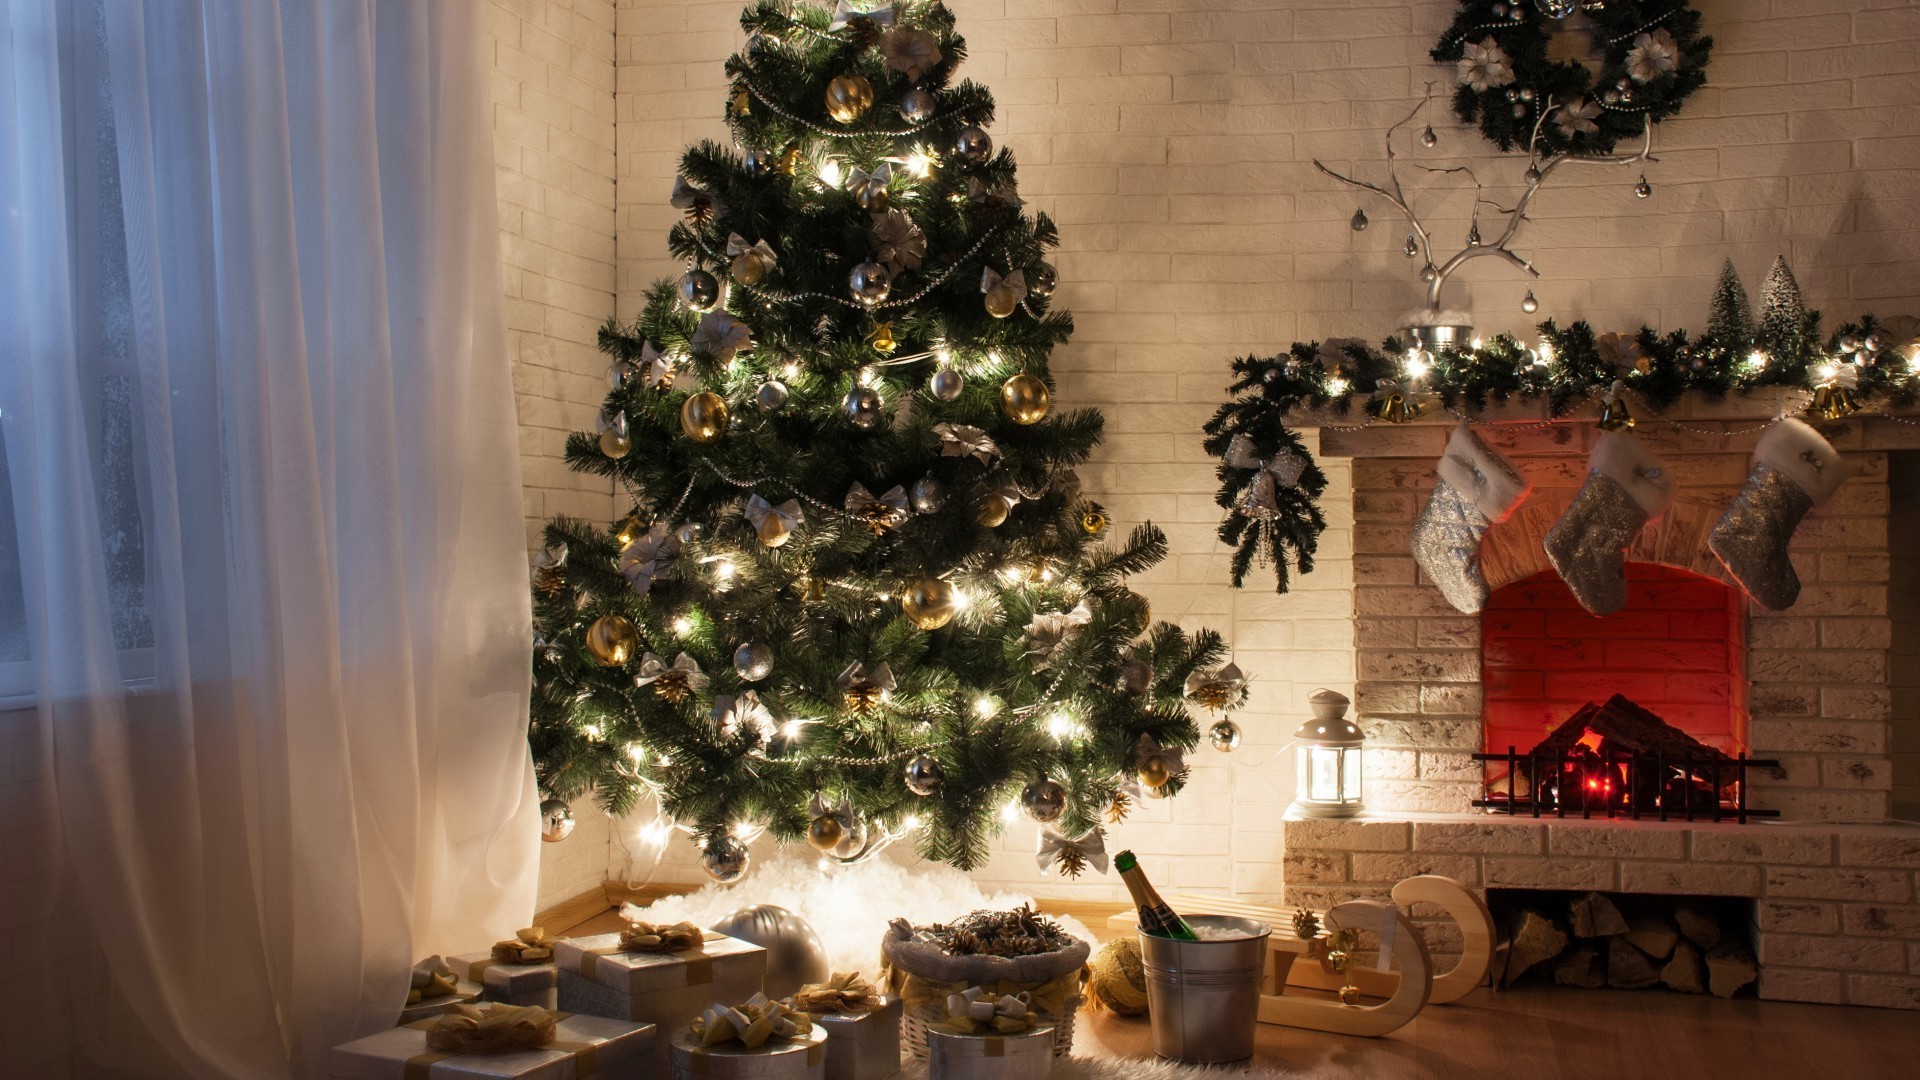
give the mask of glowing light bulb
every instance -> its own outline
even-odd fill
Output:
[[[1751,370],[1759,370],[1765,367],[1768,361],[1766,354],[1758,350],[1754,350],[1746,357],[1745,366]]]
[[[906,158],[903,164],[906,172],[915,179],[924,179],[930,175],[935,162],[935,158],[923,148],[917,146]]]
[[[1017,801],[1013,800],[1009,800],[1001,809],[1001,815],[1004,821],[1011,823],[1017,820],[1020,811]]]
[[[965,588],[956,588],[953,593],[952,601],[956,612],[963,612],[970,609],[974,601],[972,595]]]
[[[737,567],[731,560],[722,558],[714,564],[714,576],[722,585],[731,583],[737,571]]]
[[[587,724],[582,727],[582,732],[585,737],[592,741],[597,741],[601,738],[602,732],[600,727],[595,724]]]
[[[1429,372],[1429,366],[1423,357],[1422,350],[1415,349],[1407,351],[1404,361],[1404,373],[1409,380],[1423,378]]]
[[[643,843],[653,847],[664,847],[671,834],[671,826],[664,821],[657,820],[642,827],[639,835]]]
[[[871,387],[877,384],[879,380],[879,376],[876,370],[871,367],[866,367],[860,370],[858,378],[860,385],[867,387]]]
[[[981,696],[974,701],[974,710],[976,715],[983,719],[992,718],[999,708],[992,698],[985,696]]]
[[[934,349],[934,355],[938,366],[942,368],[947,368],[952,366],[953,362],[953,357],[951,351],[946,347],[942,346]]]
[[[1536,349],[1536,365],[1544,367],[1552,362],[1555,356],[1554,347],[1551,342],[1543,340]]]
[[[658,766],[663,769],[671,766],[672,760],[668,755],[662,754],[658,760]]]
[[[626,752],[631,759],[637,764],[642,764],[646,761],[647,753],[644,747],[638,742],[628,744]]]
[[[1483,339],[1477,337],[1472,339],[1471,344],[1471,348],[1476,351],[1482,350],[1484,344]]]
[[[1907,368],[1910,375],[1920,374],[1920,344],[1910,348],[1908,353]]]
[[[690,632],[693,626],[692,620],[688,616],[682,615],[674,618],[671,624],[673,632],[677,635],[684,636]]]
[[[828,157],[818,171],[818,177],[821,183],[827,187],[834,188],[840,187],[844,178],[842,167],[839,158]]]
[[[1050,715],[1048,722],[1048,729],[1050,734],[1057,739],[1064,740],[1075,736],[1084,732],[1083,727],[1069,714],[1063,710],[1059,710]]]
[[[1835,364],[1829,363],[1822,363],[1815,368],[1814,373],[1817,380],[1824,383],[1833,380],[1838,370]]]
[[[919,829],[923,823],[917,814],[909,814],[902,822],[903,829],[907,831],[913,831]]]
[[[802,733],[804,726],[802,721],[795,719],[790,719],[781,726],[781,736],[790,741],[797,739]]]
[[[797,362],[789,361],[782,366],[781,373],[783,378],[789,380],[797,378],[800,373],[800,367]]]
[[[1347,395],[1349,388],[1348,381],[1341,377],[1336,376],[1329,379],[1327,383],[1327,391],[1330,396],[1337,397]]]

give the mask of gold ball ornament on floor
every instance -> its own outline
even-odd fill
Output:
[[[811,820],[808,831],[807,840],[810,846],[819,851],[828,852],[835,848],[841,841],[845,831],[839,819],[831,815],[822,815]]]
[[[1094,1003],[1119,1015],[1135,1016],[1146,1014],[1148,1007],[1143,959],[1137,937],[1120,937],[1109,943],[1093,956],[1089,963],[1088,995]]]
[[[938,629],[949,623],[957,612],[954,589],[950,583],[938,578],[924,578],[914,582],[902,598],[903,613],[917,628],[929,631]]]
[[[843,74],[830,81],[825,92],[825,101],[828,113],[835,120],[842,123],[850,123],[864,114],[873,105],[874,93],[871,83],[864,77],[856,74]]]
[[[682,404],[679,415],[684,434],[697,443],[710,443],[716,441],[727,431],[730,417],[728,407],[724,399],[714,392],[703,391],[688,397]]]
[[[1021,297],[1017,289],[1007,282],[1002,281],[993,285],[985,292],[983,302],[987,313],[995,318],[1008,318],[1018,309]]]
[[[609,614],[596,619],[588,628],[585,641],[588,651],[601,664],[607,666],[619,666],[629,662],[639,645],[639,636],[632,622],[619,614]]]
[[[1043,419],[1050,409],[1050,394],[1044,382],[1031,374],[1021,373],[1009,378],[1002,386],[1000,392],[1000,402],[1002,411],[1008,418],[1021,425],[1032,425]]]

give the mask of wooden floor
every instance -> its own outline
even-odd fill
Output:
[[[1267,1025],[1258,1027],[1256,1056],[1249,1062],[1221,1070],[1231,1074],[1292,1075],[1322,1080],[1686,1080],[1886,1080],[1920,1078],[1920,1012],[1695,997],[1662,991],[1582,990],[1547,985],[1476,991],[1457,1003],[1427,1008],[1413,1023],[1382,1039],[1353,1038]],[[1149,1058],[1153,1052],[1147,1021],[1083,1009],[1076,1023],[1075,1053]],[[1056,912],[1075,914],[1102,938],[1112,905],[1045,905]],[[562,937],[610,932],[620,926],[616,911],[607,911],[566,930]]]

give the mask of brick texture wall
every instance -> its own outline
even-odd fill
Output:
[[[568,432],[591,427],[605,392],[605,363],[594,346],[596,330],[614,311],[615,273],[614,212],[614,0],[492,0],[493,106],[505,314],[521,430],[528,544],[536,547],[545,518],[562,513],[605,522],[615,513],[609,481],[569,472],[561,455]],[[608,824],[604,815],[584,799],[576,809],[579,825],[567,843],[543,847],[540,903],[542,907],[595,887],[604,879],[608,862]]]
[[[1347,463],[1334,460],[1321,568],[1285,597],[1225,588],[1226,556],[1213,545],[1212,471],[1197,447],[1197,429],[1221,397],[1228,357],[1331,334],[1383,337],[1419,299],[1397,224],[1373,204],[1371,230],[1350,231],[1355,196],[1312,171],[1310,159],[1375,171],[1382,165],[1381,132],[1441,70],[1424,56],[1455,6],[1442,0],[1022,0],[951,0],[972,52],[964,73],[991,87],[1001,108],[992,134],[1019,157],[1022,195],[1062,224],[1059,304],[1075,313],[1079,334],[1053,358],[1062,402],[1105,409],[1110,439],[1084,477],[1126,524],[1149,516],[1169,530],[1176,554],[1142,582],[1158,616],[1229,631],[1255,681],[1245,746],[1231,759],[1201,752],[1192,787],[1172,805],[1150,807],[1114,838],[1150,856],[1173,887],[1273,895],[1281,883],[1279,815],[1292,794],[1287,761],[1273,757],[1319,685],[1348,690],[1354,680],[1352,580],[1374,564],[1352,555],[1354,501]],[[1916,308],[1920,266],[1911,257],[1920,156],[1920,15],[1910,5],[1849,0],[1698,0],[1717,45],[1709,85],[1663,131],[1651,200],[1632,197],[1633,174],[1567,170],[1538,200],[1524,250],[1541,268],[1541,316],[1592,319],[1599,327],[1700,325],[1718,264],[1730,255],[1754,287],[1777,252],[1793,260],[1810,303],[1834,311]],[[619,311],[631,315],[646,284],[674,269],[664,247],[674,163],[688,141],[723,137],[724,58],[739,46],[738,0],[619,0]],[[1451,301],[1472,307],[1483,330],[1523,330],[1522,281],[1488,259],[1467,271]],[[1110,877],[1072,886],[1036,881],[1029,827],[1016,826],[983,877],[1028,887],[1118,895]],[[1457,152],[1509,181],[1519,170],[1442,115],[1434,164]],[[1464,236],[1468,197],[1460,192],[1420,199],[1443,235]]]
[[[1893,637],[1889,652],[1894,785],[1892,793],[1893,815],[1904,819],[1920,820],[1920,559],[1904,558],[1892,562],[1889,596]],[[1890,537],[1920,537],[1920,454],[1893,455],[1889,470],[1890,508]]]

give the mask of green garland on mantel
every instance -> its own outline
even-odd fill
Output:
[[[1691,392],[1716,400],[1775,388],[1811,392],[1824,410],[1815,419],[1836,419],[1861,407],[1907,408],[1920,399],[1920,318],[1863,316],[1820,339],[1818,312],[1807,312],[1797,332],[1769,334],[1765,325],[1747,334],[1660,332],[1644,326],[1635,334],[1597,334],[1583,321],[1561,329],[1552,319],[1539,324],[1536,345],[1502,333],[1471,346],[1427,351],[1390,336],[1377,349],[1356,338],[1294,343],[1284,354],[1236,358],[1228,398],[1204,427],[1206,452],[1220,460],[1216,501],[1227,512],[1217,535],[1233,549],[1232,584],[1239,588],[1255,563],[1276,567],[1276,592],[1287,592],[1289,562],[1306,573],[1324,518],[1316,501],[1326,481],[1285,419],[1297,410],[1325,410],[1347,416],[1357,394],[1367,406],[1362,423],[1411,417],[1420,407],[1415,398],[1433,394],[1447,411],[1478,410],[1514,399],[1546,402],[1549,418],[1562,419],[1583,404],[1610,394],[1616,383],[1640,407],[1655,415]],[[1254,483],[1274,460],[1307,456],[1295,482],[1279,484],[1276,499],[1253,505]],[[1773,351],[1761,351],[1756,341],[1774,343]]]

